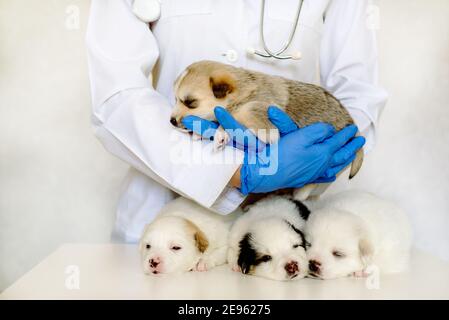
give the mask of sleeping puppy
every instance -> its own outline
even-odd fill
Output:
[[[306,253],[306,242],[302,231],[309,213],[308,209],[301,202],[278,196],[270,196],[250,206],[248,211],[237,219],[231,229],[229,236],[228,261],[234,271],[239,271],[246,274],[277,280],[290,280],[303,278],[307,275],[308,265]]]
[[[330,279],[351,276],[368,276],[371,267],[376,267],[380,273],[392,273],[404,271],[408,265],[411,242],[411,228],[406,215],[402,210],[393,204],[368,193],[357,191],[348,191],[333,195],[314,204],[307,203],[312,212],[306,224],[306,237],[310,245],[307,252],[309,263],[310,276],[322,279]]]
[[[226,263],[227,242],[229,229],[232,221],[234,220],[235,214],[224,216],[216,214],[187,199],[179,197],[166,205],[159,213],[156,219],[151,223],[147,225],[141,238],[140,245],[141,261],[143,269],[146,274],[165,274],[186,272],[191,270],[200,271],[205,271],[219,265]]]
[[[219,105],[227,109],[235,119],[252,131],[261,140],[267,143],[276,142],[279,138],[279,133],[277,129],[270,121],[267,114],[267,110],[270,105],[275,105],[283,110],[301,127],[317,122],[325,122],[333,125],[338,131],[349,124],[353,124],[353,120],[347,111],[337,99],[321,87],[284,78],[265,74],[211,61],[200,61],[189,66],[175,81],[174,87],[176,102],[170,121],[176,127],[183,129],[182,120],[185,116],[192,115],[198,116],[208,120],[215,120],[214,107]],[[312,184],[298,190],[295,199],[305,200],[311,195],[320,195],[325,189],[323,185],[319,188]],[[221,127],[215,132],[214,143],[217,150],[226,145],[229,139],[228,135]],[[352,164],[349,178],[355,177],[361,166],[363,161],[363,150],[359,150]]]

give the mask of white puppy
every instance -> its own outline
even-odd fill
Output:
[[[309,211],[302,203],[290,199],[277,196],[271,196],[252,205],[247,212],[237,219],[231,229],[229,237],[228,262],[235,271],[276,280],[286,280],[299,279],[307,275],[308,267],[308,262],[305,250],[306,246],[303,230]]]
[[[312,212],[307,222],[306,229],[306,237],[310,245],[307,252],[309,263],[310,275],[323,279],[330,279],[349,276],[367,276],[374,267],[381,273],[392,273],[402,271],[407,268],[411,244],[411,228],[406,214],[394,204],[378,198],[371,194],[359,191],[347,191],[324,198],[316,202],[306,202]]]
[[[180,197],[167,204],[159,213],[156,219],[146,226],[140,242],[141,261],[144,272],[148,274],[164,274],[185,272],[190,270],[203,271],[226,263],[227,242],[230,225],[235,218],[235,214],[224,216],[216,214],[187,199]]]

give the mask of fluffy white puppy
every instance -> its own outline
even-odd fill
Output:
[[[307,253],[309,261],[309,271],[311,276],[323,279],[330,279],[349,276],[367,276],[374,267],[381,273],[391,273],[403,271],[408,265],[411,242],[411,228],[405,212],[392,203],[381,199],[369,193],[358,191],[348,191],[332,195],[315,202],[306,202],[312,212],[307,222],[305,231],[307,240],[310,244]]]
[[[278,196],[271,196],[252,205],[247,212],[237,219],[231,229],[229,236],[228,262],[232,267],[234,271],[239,271],[243,273],[267,278],[275,280],[285,280],[300,279],[307,275],[308,267],[308,262],[305,250],[306,243],[303,231],[309,211],[301,202]]]
[[[156,219],[151,223],[147,225],[141,238],[140,245],[141,261],[144,272],[148,274],[163,274],[187,272],[192,270],[205,271],[216,266],[226,263],[227,242],[229,229],[236,214],[224,216],[214,213],[185,198],[179,197],[166,205],[159,213]]]

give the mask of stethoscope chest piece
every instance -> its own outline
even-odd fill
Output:
[[[133,4],[133,13],[141,20],[147,23],[150,23],[156,21],[160,18],[161,12],[161,5],[160,0],[135,0]]]

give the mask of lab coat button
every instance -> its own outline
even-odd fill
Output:
[[[232,63],[237,61],[238,59],[238,53],[234,50],[229,50],[223,55],[225,55],[228,61]]]

